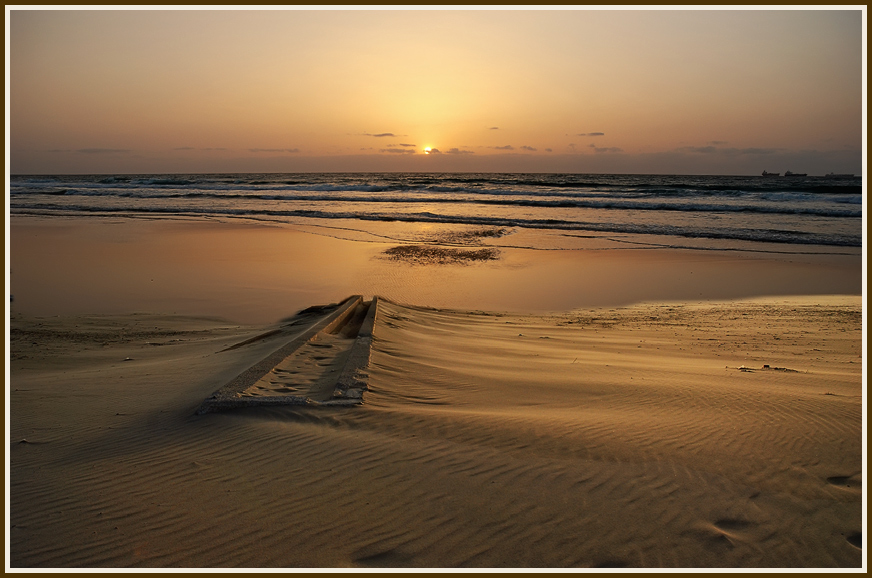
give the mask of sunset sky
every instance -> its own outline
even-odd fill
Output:
[[[293,172],[300,171],[465,171],[748,174],[772,171],[861,173],[865,136],[865,13],[861,10],[474,10],[267,10],[131,11],[7,9],[7,148],[12,173]]]

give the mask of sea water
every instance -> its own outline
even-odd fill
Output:
[[[812,248],[819,251],[862,246],[862,178],[555,174],[491,174],[307,173],[303,174],[78,175],[39,176],[15,175],[10,178],[8,202],[11,215],[29,214],[54,215],[202,217],[290,223],[328,223],[339,219],[357,222],[363,228],[375,221],[469,225],[510,230],[544,229],[578,235],[586,233],[661,239],[664,246],[681,246],[681,240],[693,240],[694,249],[780,246],[788,252]]]

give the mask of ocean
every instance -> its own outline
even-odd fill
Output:
[[[302,174],[82,175],[43,176],[17,175],[10,177],[8,198],[10,214],[177,217],[199,217],[307,224],[352,221],[365,228],[367,222],[431,223],[512,229],[544,229],[578,235],[644,236],[648,243],[678,247],[692,239],[692,248],[770,250],[776,243],[782,250],[799,252],[813,247],[815,251],[862,246],[862,179],[858,177],[795,177],[556,174],[486,174],[308,173]]]

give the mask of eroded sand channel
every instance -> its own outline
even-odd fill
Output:
[[[255,405],[354,405],[362,402],[362,395],[366,388],[366,371],[369,360],[372,332],[378,305],[378,297],[367,302],[360,296],[352,296],[337,306],[330,306],[326,315],[311,323],[306,330],[297,333],[280,348],[239,375],[204,401],[197,413],[205,413]],[[290,325],[298,324],[305,311],[297,315]],[[232,347],[245,346],[245,342]]]

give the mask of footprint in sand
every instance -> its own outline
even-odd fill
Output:
[[[860,473],[847,476],[832,476],[825,479],[831,485],[857,491],[861,490],[862,484]]]

